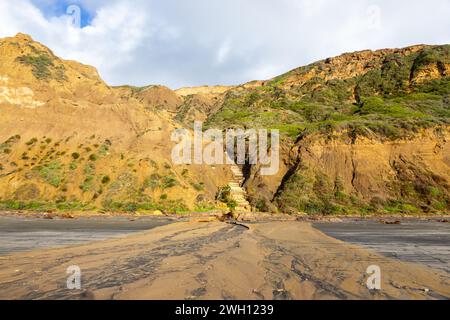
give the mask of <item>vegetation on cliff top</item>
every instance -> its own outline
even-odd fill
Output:
[[[450,45],[427,48],[407,56],[392,54],[386,56],[380,67],[368,69],[367,73],[351,78],[326,80],[322,77],[313,78],[303,83],[286,88],[284,82],[291,77],[293,73],[306,72],[312,68],[323,68],[324,61],[314,64],[276,78],[263,86],[244,90],[231,90],[227,95],[221,109],[207,120],[208,127],[252,127],[257,126],[277,129],[294,139],[301,134],[316,132],[331,135],[336,132],[347,132],[350,136],[359,135],[395,139],[400,138],[424,128],[450,124],[450,77],[444,77],[419,83],[411,80],[430,65],[436,65],[441,72],[450,62]]]

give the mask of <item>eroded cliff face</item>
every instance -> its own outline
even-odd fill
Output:
[[[0,55],[1,59],[0,74],[3,84],[0,83],[3,92],[9,92],[10,96],[12,90],[26,91],[28,97],[33,96],[37,104],[70,99],[100,104],[113,102],[115,97],[111,90],[100,77],[95,68],[74,61],[64,60],[55,56],[51,50],[39,43],[32,40],[30,36],[18,33],[15,37],[0,39]],[[0,102],[11,102],[7,94],[0,94]],[[19,91],[18,97],[23,96]]]
[[[442,212],[450,209],[450,137],[448,128],[425,130],[407,139],[392,141],[385,141],[360,137],[354,140],[342,138],[329,140],[319,136],[308,137],[300,140],[292,147],[282,146],[282,161],[279,175],[265,177],[259,176],[257,167],[251,169],[246,184],[253,204],[263,210],[274,210],[278,207],[281,211],[295,213],[299,212],[316,213],[365,213],[387,211],[395,213]]]
[[[449,212],[449,162],[450,86],[449,81],[450,47],[420,45],[406,48],[355,52],[320,61],[265,81],[254,81],[238,86],[184,88],[174,91],[163,86],[153,85],[140,88],[129,86],[111,87],[104,83],[95,68],[59,58],[51,50],[22,34],[0,40],[0,203],[8,208],[90,209],[128,211],[161,209],[172,212],[183,210],[208,210],[216,205],[215,198],[219,188],[226,186],[232,175],[228,166],[190,165],[174,165],[170,156],[175,143],[169,139],[176,128],[192,128],[195,120],[206,121],[204,128],[249,128],[280,129],[282,137],[280,171],[274,176],[260,177],[258,166],[244,166],[245,182],[253,206],[262,211],[275,211],[315,213],[428,212]]]
[[[105,84],[93,67],[58,58],[48,48],[19,33],[16,37],[0,39],[0,208],[51,210],[56,208],[66,210],[111,210],[115,211],[158,210],[173,212],[207,207],[214,203],[218,187],[226,182],[228,173],[225,167],[212,168],[206,165],[176,166],[172,163],[171,152],[175,143],[170,140],[172,131],[182,126],[172,118],[184,100],[171,90],[161,86],[151,86],[137,90],[131,87],[114,88]]]
[[[259,166],[243,166],[247,179],[245,184],[253,205],[262,211],[304,212],[312,214],[330,213],[387,213],[448,212],[450,207],[449,190],[449,164],[448,130],[450,122],[450,85],[449,81],[450,45],[436,46],[418,45],[401,49],[369,50],[345,54],[313,63],[266,81],[255,81],[228,91],[221,107],[207,118],[210,127],[272,128],[281,130],[282,138],[280,171],[277,175],[265,177],[259,176]]]

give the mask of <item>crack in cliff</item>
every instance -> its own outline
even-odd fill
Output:
[[[351,159],[352,171],[352,175],[351,184],[353,188],[356,192],[358,191],[355,184],[356,179],[357,175],[357,171],[355,159],[355,151],[354,147],[356,143],[356,135],[352,135],[351,148]]]
[[[357,191],[357,189],[355,185],[356,177],[357,176],[356,169],[356,164],[354,160],[354,154],[352,154],[352,160],[351,158],[352,168],[352,176],[351,183],[354,190]]]
[[[438,61],[437,64],[437,68],[439,72],[441,77],[445,77],[446,75],[446,68],[443,62],[442,61]]]
[[[281,194],[290,178],[294,175],[299,167],[301,162],[301,158],[299,156],[296,162],[287,172],[282,179],[280,184],[271,201],[272,202]]]
[[[272,202],[274,202],[277,197],[281,194],[290,178],[296,173],[302,161],[301,150],[301,148],[299,148],[295,162],[289,169],[285,175],[283,177],[271,201]],[[305,146],[305,151],[310,153],[310,152]],[[292,150],[294,147],[290,149]]]

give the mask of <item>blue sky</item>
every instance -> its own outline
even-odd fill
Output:
[[[34,39],[46,45],[62,58],[76,60],[96,67],[106,82],[112,85],[127,84],[138,85],[161,84],[174,88],[186,86],[225,84],[238,84],[257,79],[268,79],[294,68],[328,57],[357,50],[407,46],[420,43],[433,44],[450,43],[450,0],[233,0],[20,0],[0,1],[0,37],[11,36],[19,32],[30,34]],[[76,28],[68,22],[71,18],[65,14],[67,7],[74,4],[81,8],[81,28]]]
[[[80,7],[81,11],[81,27],[87,26],[91,23],[93,18],[95,15],[95,11],[93,12],[83,5],[83,1],[69,0],[50,1],[48,0],[32,0],[31,3],[41,10],[44,16],[48,19],[55,17],[59,17],[65,15],[68,7],[71,5],[76,5]]]

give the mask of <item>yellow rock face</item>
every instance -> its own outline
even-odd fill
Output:
[[[218,186],[225,184],[227,172],[224,167],[213,171],[209,166],[173,166],[171,158],[171,150],[175,143],[170,141],[171,132],[181,126],[172,119],[182,100],[176,93],[166,87],[154,86],[136,92],[130,89],[110,87],[100,78],[95,68],[56,57],[48,48],[32,40],[29,36],[18,34],[16,37],[0,39],[0,201],[10,200],[23,201],[47,201],[65,203],[82,203],[97,208],[110,204],[112,210],[122,210],[127,203],[160,203],[171,210],[195,207],[197,198],[201,193],[204,198],[213,200]],[[191,185],[202,181],[205,189],[199,192]]]

